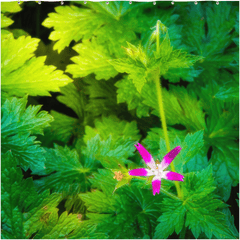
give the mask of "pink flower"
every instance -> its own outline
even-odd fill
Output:
[[[169,171],[162,171],[165,170],[181,150],[182,148],[178,146],[172,150],[166,155],[164,157],[162,162],[160,163],[156,163],[150,153],[139,143],[138,144],[134,146],[136,147],[143,159],[150,169],[143,168],[135,169],[129,171],[129,175],[136,176],[154,176],[153,180],[152,181],[153,194],[154,196],[157,192],[159,195],[161,184],[161,180],[162,178],[174,181],[183,181],[184,176],[178,173]]]

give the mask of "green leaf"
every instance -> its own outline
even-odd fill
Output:
[[[64,114],[59,113],[55,111],[51,111],[51,115],[53,116],[54,120],[51,124],[49,131],[54,139],[55,139],[62,142],[67,143],[69,142],[71,137],[73,136],[77,137],[76,136],[81,133],[80,130],[80,124],[78,119],[70,117]]]
[[[88,158],[95,160],[99,160],[104,167],[111,168],[118,168],[118,164],[123,164],[128,162],[127,158],[133,155],[134,147],[134,143],[139,139],[138,130],[135,122],[129,123],[125,121],[120,121],[116,116],[112,116],[108,117],[103,117],[102,121],[96,120],[95,122],[96,130],[86,125],[85,132],[84,141],[87,146],[83,148],[82,153]]]
[[[80,222],[79,218],[78,220],[78,215],[74,214],[69,214],[68,216],[67,212],[63,212],[58,218],[58,213],[56,209],[55,211],[51,212],[48,217],[44,222],[44,227],[42,227],[40,231],[35,235],[35,238],[40,239],[54,239],[67,238],[69,234],[73,232],[76,227]]]
[[[64,206],[65,206],[67,212],[71,212],[70,211],[74,213],[78,213],[79,216],[77,217],[81,219],[83,215],[81,214],[85,214],[86,206],[85,208],[84,201],[83,203],[82,198],[81,200],[77,194],[75,195],[73,195],[67,196],[67,199]]]
[[[208,69],[210,64],[215,67],[228,66],[232,59],[232,54],[227,52],[223,54],[224,50],[231,44],[232,39],[234,35],[231,33],[231,29],[234,27],[236,15],[235,15],[237,8],[233,7],[230,2],[224,2],[221,7],[210,3],[194,6],[190,4],[186,7],[181,9],[182,11],[181,15],[183,16],[181,19],[185,26],[185,30],[183,33],[183,39],[184,43],[192,48],[192,51],[197,54],[201,54],[204,58],[203,64],[204,68]],[[206,26],[208,30],[206,32]]]
[[[17,2],[1,2],[1,12],[6,13],[6,12],[9,13],[14,13],[18,12],[22,10],[20,6]]]
[[[197,238],[201,232],[204,232],[208,238],[212,238],[213,236],[217,238],[235,238],[234,234],[231,229],[227,225],[225,219],[225,215],[217,209],[224,207],[224,203],[220,201],[214,193],[215,188],[214,180],[212,174],[212,169],[211,165],[207,168],[198,173],[192,173],[186,174],[184,179],[183,190],[185,198],[184,205],[187,210],[185,226],[188,226],[191,230],[195,238]]]
[[[40,95],[41,96],[50,96],[49,90],[54,92],[59,91],[59,87],[63,86],[72,81],[68,76],[64,75],[62,71],[58,70],[53,66],[48,66],[44,65],[45,57],[41,57],[35,58],[33,53],[36,49],[38,45],[39,39],[31,38],[29,35],[28,37],[22,36],[15,40],[12,35],[8,35],[8,37],[2,39],[1,77],[2,77],[1,87],[3,92],[3,98],[11,96],[17,96],[21,97],[27,94],[34,96]]]
[[[115,88],[113,84],[113,81],[99,81],[92,78],[85,78],[84,81],[88,84],[84,89],[84,93],[89,96],[89,100],[87,104],[86,103],[85,111],[89,112],[91,116],[97,117],[101,115],[106,115],[113,114],[118,115],[121,110],[122,112],[122,109],[117,106],[116,97],[116,93]]]
[[[85,202],[89,211],[92,212],[87,214],[89,218],[90,223],[97,226],[96,232],[105,234],[110,238],[123,238],[127,236],[134,237],[138,237],[142,238],[144,234],[142,232],[146,226],[141,225],[139,232],[138,222],[140,219],[144,219],[145,223],[141,220],[141,224],[147,224],[147,222],[154,226],[156,221],[157,216],[159,211],[159,207],[155,205],[156,198],[154,199],[152,198],[152,194],[149,190],[144,190],[134,187],[127,187],[118,190],[120,191],[111,195],[107,194],[103,192],[96,190],[84,194],[80,194],[80,196]],[[152,229],[148,229],[149,235],[153,234],[152,233]],[[160,196],[156,196],[158,201],[161,199]]]
[[[197,70],[192,67],[188,68],[175,68],[169,69],[167,73],[163,76],[164,78],[169,80],[169,82],[176,83],[176,82],[180,82],[181,79],[189,82],[193,82],[195,78],[199,76],[201,74],[202,70],[198,69]]]
[[[224,86],[220,87],[218,92],[215,96],[215,97],[224,101],[229,102],[233,101],[237,103],[239,102],[239,83],[238,85],[239,74],[235,74],[233,80],[225,83]]]
[[[14,22],[13,20],[7,17],[3,14],[1,14],[1,28],[4,28],[10,25]]]
[[[150,60],[140,44],[138,47],[137,47],[129,43],[128,44],[128,48],[125,48],[126,53],[128,56],[128,58],[123,58],[109,61],[114,67],[117,71],[123,73],[125,72],[129,74],[129,79],[131,79],[137,90],[140,94],[142,88],[147,81],[148,76],[151,72],[149,64]]]
[[[217,195],[214,194],[215,186],[212,174],[212,169],[211,165],[200,172],[194,172],[186,174],[182,185],[183,189],[184,200],[180,201],[165,198],[163,202],[163,213],[158,220],[160,222],[156,228],[155,238],[167,238],[175,231],[178,235],[183,228],[183,224],[191,230],[195,238],[198,238],[201,233],[206,234],[207,238],[236,238],[236,232],[231,230],[234,229],[228,225],[226,219],[226,215],[218,209],[224,208],[226,204],[219,200]]]
[[[84,77],[92,73],[96,74],[96,79],[99,80],[103,79],[107,80],[112,77],[115,77],[117,74],[117,72],[108,61],[111,58],[108,52],[105,48],[104,46],[99,45],[96,39],[92,37],[91,41],[87,40],[83,41],[83,43],[81,43],[73,47],[73,48],[79,55],[80,56],[76,56],[71,59],[75,64],[71,64],[67,66],[67,70],[66,71],[72,74],[74,78],[83,77]]]
[[[21,169],[17,167],[17,163],[16,159],[12,156],[11,152],[6,152],[8,153],[2,154],[2,173],[1,171],[2,185],[1,199],[2,205],[2,237],[7,238],[11,238],[15,239],[22,238],[29,238],[33,234],[43,227],[43,223],[42,219],[47,217],[54,210],[58,204],[61,198],[61,196],[55,194],[49,195],[48,190],[40,195],[36,191],[31,178],[24,180],[22,178],[22,174]]]
[[[56,145],[54,149],[46,149],[46,155],[45,153],[46,163],[45,162],[46,170],[39,174],[44,175],[52,173],[48,176],[47,176],[35,181],[35,183],[40,192],[46,189],[51,189],[55,192],[63,193],[68,195],[72,195],[80,192],[80,191],[86,191],[89,185],[87,178],[91,171],[91,169],[85,167],[80,163],[78,154],[77,154],[76,150],[70,150],[67,146],[63,147]]]
[[[186,211],[186,210],[185,206],[183,206],[181,201],[179,201],[172,199],[167,199],[165,198],[163,202],[163,214],[158,218],[158,222],[160,222],[157,226],[155,230],[154,238],[159,239],[165,239],[169,237],[174,231],[178,234],[179,234],[183,227],[184,223],[184,218]]]
[[[58,101],[59,101],[72,109],[77,115],[80,119],[83,115],[83,112],[85,101],[83,93],[83,91],[76,83],[76,85],[73,83],[69,83],[69,84],[61,88],[61,92],[63,95],[57,97]]]
[[[122,103],[127,102],[128,108],[128,110],[131,110],[136,109],[136,114],[139,118],[147,116],[149,116],[150,107],[142,103],[142,97],[140,93],[137,90],[131,79],[128,77],[124,77],[124,78],[116,83],[115,86],[117,86],[118,90],[117,91],[117,101],[118,103]]]
[[[213,165],[213,174],[216,180],[218,188],[218,194],[222,197],[225,202],[229,199],[231,192],[231,186],[236,186],[239,182],[239,150],[238,145],[233,142],[226,144],[227,143],[222,144],[218,144],[218,146],[213,148],[213,150],[210,161]]]
[[[202,109],[202,103],[199,101],[197,99],[193,92],[189,93],[186,88],[178,86],[174,86],[170,85],[170,92],[163,88],[162,90],[166,120],[169,125],[181,124],[186,126],[187,130],[192,131],[202,130],[206,128],[205,121],[205,115]],[[153,113],[154,115],[159,116],[159,110],[157,98],[157,94],[155,88],[155,83],[150,83],[145,85],[142,91],[142,97],[144,98],[143,103],[150,107],[154,108]]]
[[[54,50],[58,50],[59,54],[67,45],[68,47],[72,40],[78,41],[81,39],[88,39],[92,36],[94,31],[102,25],[106,23],[107,16],[89,9],[85,8],[80,8],[76,6],[70,5],[72,6],[60,6],[55,8],[56,13],[50,13],[47,19],[45,19],[42,25],[48,28],[52,28],[53,27],[55,31],[50,34],[49,39],[53,41],[58,41],[54,46]]]
[[[13,98],[6,100],[2,107],[1,133],[2,149],[3,154],[10,149],[18,161],[18,164],[26,171],[30,167],[33,172],[37,172],[43,169],[44,165],[45,159],[43,155],[44,150],[39,146],[39,142],[35,141],[36,137],[32,136],[30,137],[31,134],[43,134],[43,129],[49,126],[49,124],[52,120],[52,117],[44,111],[39,112],[41,106],[30,106],[26,109],[27,100],[27,96],[21,99]]]

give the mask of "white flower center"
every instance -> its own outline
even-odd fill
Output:
[[[152,168],[151,171],[152,174],[161,178],[163,173],[163,171],[160,167],[160,164],[156,164],[156,167]]]

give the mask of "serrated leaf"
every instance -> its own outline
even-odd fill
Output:
[[[73,136],[77,136],[80,132],[80,124],[78,119],[70,117],[64,114],[59,113],[55,111],[51,111],[51,115],[53,116],[54,120],[51,124],[51,128],[48,130],[50,131],[53,138],[62,142],[67,143],[68,143],[71,137]]]
[[[114,112],[117,116],[120,110],[121,111],[122,110],[118,108],[116,100],[116,95],[115,88],[111,80],[107,81],[99,81],[92,78],[85,78],[84,80],[88,85],[84,87],[84,93],[89,96],[89,100],[87,104],[86,103],[85,111],[89,112],[92,116],[96,117],[100,115],[105,115],[114,114]]]
[[[34,38],[22,36],[15,40],[12,35],[8,35],[8,37],[2,39],[2,43],[1,74],[2,79],[1,86],[2,90],[4,94],[3,97],[5,98],[9,96],[17,96],[21,97],[27,94],[34,96],[40,95],[41,96],[50,96],[49,90],[54,92],[59,91],[59,87],[63,86],[72,81],[68,76],[64,75],[62,71],[58,70],[53,66],[48,66],[44,65],[45,57],[41,57],[35,58],[33,52],[36,50],[39,40]]]
[[[90,9],[82,8],[72,5],[70,6],[60,6],[55,8],[56,13],[50,13],[47,19],[45,19],[42,25],[48,28],[52,28],[56,29],[50,34],[49,39],[58,42],[54,46],[54,50],[58,50],[59,54],[67,45],[68,47],[72,40],[78,41],[83,38],[84,39],[88,39],[92,36],[93,32],[106,22],[107,17],[100,13],[94,11]]]
[[[226,224],[225,217],[223,213],[217,210],[225,206],[225,204],[220,201],[214,193],[215,187],[216,189],[212,173],[212,169],[211,165],[207,168],[198,173],[190,173],[185,175],[184,181],[183,188],[185,199],[184,204],[187,210],[185,226],[188,226],[191,230],[195,238],[197,238],[201,232],[204,232],[209,239],[214,235],[217,238],[235,238],[234,234],[231,230]]]
[[[68,216],[67,212],[63,212],[59,218],[57,211],[53,211],[48,217],[48,219],[44,223],[44,227],[37,233],[35,237],[39,239],[54,239],[67,238],[68,235],[73,232],[76,227],[76,225],[78,225],[80,221],[77,216],[77,214],[69,214]]]
[[[71,108],[78,116],[80,119],[83,115],[83,112],[85,101],[83,94],[82,89],[74,84],[75,83],[69,83],[69,84],[61,88],[61,93],[63,94],[62,96],[58,96],[57,99],[62,103]]]
[[[222,197],[225,202],[229,199],[231,192],[231,186],[235,186],[238,184],[239,180],[239,149],[237,145],[233,142],[226,144],[218,144],[216,148],[214,146],[210,161],[213,165],[213,174],[216,180],[218,188],[218,194]]]
[[[1,131],[2,151],[4,153],[11,149],[13,154],[16,158],[18,160],[18,164],[26,171],[30,167],[33,172],[37,172],[43,169],[45,160],[43,156],[44,150],[39,146],[39,142],[34,140],[37,138],[29,135],[34,134],[43,134],[43,129],[49,126],[49,123],[53,120],[51,116],[44,111],[39,112],[41,106],[30,106],[26,109],[27,100],[27,96],[21,99],[13,98],[6,100],[2,107]]]
[[[22,174],[20,168],[17,167],[17,163],[16,159],[12,156],[11,152],[6,152],[8,153],[2,154],[2,170],[1,174],[2,178],[2,190],[1,194],[2,208],[2,236],[4,237],[16,239],[17,238],[29,238],[32,234],[37,232],[41,228],[43,223],[39,220],[45,216],[54,209],[58,204],[61,198],[61,196],[55,194],[51,195],[46,191],[40,195],[36,191],[34,187],[32,179],[29,178],[25,180],[22,179]]]
[[[235,21],[235,16],[236,8],[230,3],[224,2],[224,4],[220,7],[208,3],[196,6],[190,4],[182,10],[182,20],[185,26],[185,28],[183,40],[186,45],[191,46],[192,50],[197,54],[200,54],[205,57],[203,61],[203,66],[207,69],[209,65],[216,67],[227,66],[232,60],[232,53],[227,53],[223,55],[224,50],[231,44],[232,37],[231,30],[233,28]],[[208,31],[204,31],[206,26],[207,26]]]
[[[89,184],[87,180],[87,176],[91,172],[91,168],[86,168],[80,163],[78,154],[77,154],[76,150],[70,150],[67,146],[63,147],[55,145],[55,149],[46,149],[46,155],[45,153],[46,160],[45,167],[46,165],[46,170],[39,174],[43,175],[48,174],[52,174],[35,181],[36,187],[41,191],[49,188],[53,190],[54,192],[58,192],[66,194],[74,194],[79,193],[81,188],[81,191],[86,191]]]
[[[117,74],[117,72],[108,61],[111,57],[105,47],[100,45],[95,38],[92,38],[90,43],[89,39],[82,42],[84,43],[80,43],[72,48],[80,55],[76,56],[71,59],[75,64],[71,64],[67,66],[67,70],[66,71],[72,74],[74,78],[83,77],[84,77],[92,73],[96,74],[96,79],[99,80],[103,79],[107,80],[112,77],[115,77]]]
[[[175,231],[178,235],[179,234],[183,227],[184,223],[184,218],[186,210],[185,206],[183,206],[181,201],[179,201],[171,199],[164,199],[163,204],[164,211],[162,215],[158,218],[158,222],[160,222],[157,226],[155,230],[154,238],[159,239],[165,239]]]
[[[139,138],[136,123],[134,122],[129,123],[125,121],[121,121],[115,116],[111,116],[107,117],[103,117],[102,121],[96,120],[95,122],[96,130],[88,126],[84,129],[86,133],[84,137],[84,141],[87,146],[82,149],[82,153],[88,158],[92,159],[91,161],[95,160],[99,160],[104,167],[111,168],[117,168],[118,164],[123,164],[128,162],[127,158],[133,155],[135,141]]]
[[[131,79],[129,77],[125,77],[125,78],[119,81],[114,85],[118,87],[117,94],[117,99],[118,103],[120,103],[127,102],[128,106],[128,110],[131,110],[136,109],[136,114],[139,118],[147,116],[149,116],[150,107],[142,103],[142,99],[141,95],[137,90]]]

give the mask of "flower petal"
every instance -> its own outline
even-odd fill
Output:
[[[129,175],[136,176],[148,176],[148,169],[142,168],[138,168],[140,169],[134,169],[129,171]]]
[[[165,177],[164,175],[163,178],[174,181],[183,181],[184,176],[178,173],[169,171],[165,171],[164,173]]]
[[[160,164],[161,169],[163,170],[172,162],[174,158],[178,155],[182,148],[179,146],[178,146],[172,150],[164,156],[163,160]]]
[[[157,193],[159,194],[160,192],[161,183],[161,179],[157,178],[159,177],[154,177],[152,181],[153,196],[154,195]]]
[[[153,158],[149,152],[139,143],[136,145],[135,146],[139,152],[146,164],[151,168],[156,168],[155,162]]]

